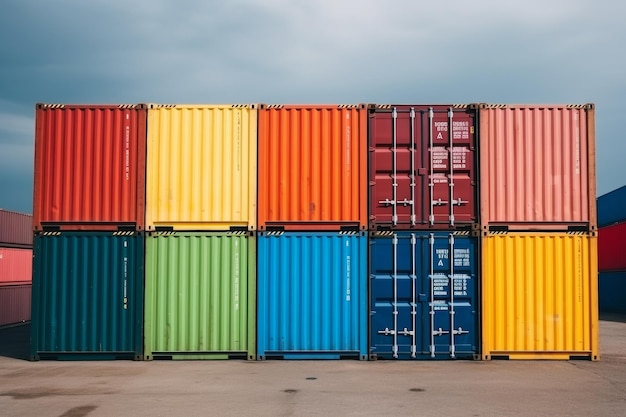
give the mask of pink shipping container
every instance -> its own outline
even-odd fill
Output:
[[[596,182],[595,163],[595,113],[593,104],[575,105],[499,105],[479,104],[480,200],[481,211],[480,216],[483,231],[504,229],[511,230],[597,230],[595,187]]]
[[[33,225],[33,218],[31,214],[26,214],[0,209],[0,246],[7,247],[32,247],[33,243],[33,235],[32,231]]]
[[[0,284],[0,326],[22,323],[27,322],[31,320],[31,300],[32,284],[16,285],[4,285]]]
[[[32,249],[0,248],[0,284],[13,283],[19,282],[24,283],[28,283],[32,282]]]

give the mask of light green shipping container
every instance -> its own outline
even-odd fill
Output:
[[[255,352],[256,294],[256,241],[250,232],[153,232],[146,239],[145,316],[144,331],[144,359],[149,360],[156,358],[187,359],[222,359],[237,358],[253,360],[257,357]]]

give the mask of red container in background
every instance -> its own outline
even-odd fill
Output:
[[[32,247],[33,243],[33,216],[29,214],[18,213],[6,210],[0,209],[0,246],[7,247]]]
[[[478,223],[476,215],[476,158],[475,133],[476,111],[464,105],[369,105],[369,149],[370,153],[369,176],[369,224],[370,230],[383,229],[449,229]]]
[[[602,272],[609,271],[626,271],[626,222],[613,225],[598,229],[598,270]]]
[[[0,284],[21,282],[19,283],[32,282],[32,249],[4,248],[0,248]]]
[[[144,227],[145,193],[146,123],[147,110],[145,105],[58,105],[36,104],[34,195],[34,231],[47,229],[76,230],[113,230],[131,228],[140,232]]]
[[[31,302],[32,284],[18,285],[8,285],[0,284],[0,326],[23,323],[31,320]]]

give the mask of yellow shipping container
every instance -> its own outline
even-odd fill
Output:
[[[251,231],[256,229],[257,152],[257,105],[167,105],[151,104],[148,109],[146,201],[146,230],[154,230],[159,227],[171,227],[175,230],[225,230],[244,227]]]
[[[595,361],[599,359],[598,336],[597,237],[564,233],[510,233],[501,235],[489,235],[482,237],[482,358],[487,360],[499,357],[514,359],[569,359],[573,357],[585,357]]]

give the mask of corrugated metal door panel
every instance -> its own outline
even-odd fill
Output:
[[[626,271],[621,271],[617,272],[600,272],[598,277],[599,293],[599,309],[601,312],[605,312],[621,314],[626,314]]]
[[[0,283],[19,282],[32,282],[32,249],[6,248],[0,248]]]
[[[598,229],[598,267],[599,271],[617,271],[622,270],[626,271],[626,222],[617,224]]]
[[[456,232],[375,232],[370,240],[370,357],[393,359],[440,359],[473,358],[478,354],[477,270],[478,262],[476,247],[478,239]]]
[[[0,326],[23,323],[31,320],[31,298],[32,284],[26,284],[24,285],[0,285]]]
[[[259,111],[259,163],[258,226],[260,231],[272,226],[280,226],[295,230],[339,230],[341,226],[356,226],[363,230],[367,229],[367,113],[364,105],[277,105],[262,107]]]
[[[597,238],[584,235],[569,235],[564,233],[522,234],[510,234],[482,237],[482,327],[483,335],[482,356],[486,359],[502,355],[515,359],[549,358],[554,359],[568,359],[572,356],[583,356],[598,360]]]
[[[0,245],[5,246],[24,247],[28,247],[32,248],[33,238],[33,215],[18,213],[0,209]]]
[[[452,228],[459,224],[477,224],[476,202],[475,111],[467,106],[440,105],[436,106],[414,105],[373,105],[369,107],[370,174],[369,180],[370,192],[370,231],[379,227],[398,229]]]
[[[33,289],[32,340],[31,352],[34,359],[51,357],[58,358],[78,356],[88,358],[140,358],[142,353],[143,293],[143,237],[133,232],[46,232],[35,236]]]
[[[597,198],[597,205],[598,227],[602,227],[617,223],[626,221],[626,186],[621,187],[603,195]]]
[[[159,233],[147,238],[146,272],[145,356],[147,360],[156,357],[187,358],[217,358],[240,357],[254,359],[255,355],[254,316],[249,314],[250,310],[255,311],[255,239],[241,233],[206,233]]]
[[[134,227],[138,230],[143,230],[145,205],[145,157],[146,135],[146,108],[142,105],[56,105],[38,104],[36,111],[34,195],[34,229],[40,231],[47,225],[58,225],[67,230],[114,230],[121,225]]]
[[[258,314],[257,329],[258,347],[257,354],[259,359],[279,357],[287,359],[338,359],[344,357],[367,359],[367,237],[365,232],[344,234],[329,232],[313,232],[309,233],[289,232],[274,234],[270,232],[258,234]]]
[[[594,230],[596,226],[595,193],[595,123],[593,105],[570,106],[526,105],[512,106],[482,105],[479,114],[481,221],[485,230],[491,225],[502,224],[526,229],[559,228],[566,230],[569,225],[582,225]]]
[[[232,227],[244,227],[254,231],[256,227],[257,155],[257,105],[162,105],[152,104],[148,110],[147,203],[146,220],[149,231],[161,226],[171,226],[176,230],[228,230]]]

